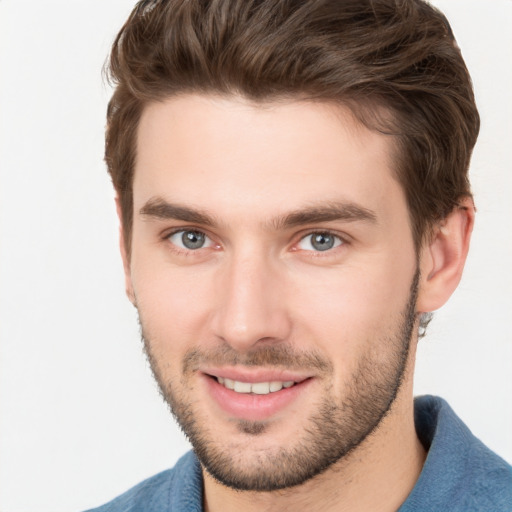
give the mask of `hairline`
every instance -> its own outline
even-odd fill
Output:
[[[409,203],[405,187],[400,178],[400,169],[404,156],[400,134],[386,131],[370,123],[364,115],[358,115],[373,107],[371,113],[377,124],[384,122],[393,125],[396,121],[396,116],[391,108],[385,104],[384,100],[371,97],[360,98],[352,97],[348,94],[336,98],[332,96],[307,94],[300,91],[295,92],[270,94],[261,97],[255,98],[235,90],[221,90],[213,88],[207,90],[190,88],[164,93],[149,99],[138,98],[140,108],[138,117],[132,128],[134,133],[133,150],[133,160],[129,185],[130,211],[125,212],[126,205],[121,202],[122,218],[126,254],[130,257],[134,214],[133,189],[137,164],[139,129],[141,119],[147,109],[151,105],[161,104],[173,99],[193,95],[216,99],[224,99],[241,101],[252,107],[261,108],[267,108],[278,104],[303,103],[315,103],[334,107],[332,112],[350,116],[354,120],[356,129],[363,127],[373,132],[390,137],[389,152],[389,163],[391,175],[397,182],[405,196],[408,214],[408,221],[411,231],[416,252],[418,253],[430,232],[429,225],[425,226],[422,233],[415,233],[415,219]],[[127,231],[125,226],[126,223],[130,224]],[[117,195],[121,196],[120,192],[116,190]],[[127,194],[125,189],[122,194]]]

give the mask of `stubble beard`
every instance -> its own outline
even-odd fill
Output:
[[[278,344],[241,356],[227,346],[213,352],[190,351],[184,358],[180,383],[177,387],[164,375],[153,353],[151,340],[146,337],[143,322],[141,328],[145,350],[160,391],[181,428],[190,441],[201,464],[216,480],[229,487],[237,490],[270,492],[299,485],[322,473],[349,454],[376,430],[393,405],[404,379],[413,332],[416,325],[416,304],[420,270],[416,270],[410,289],[408,301],[395,330],[372,345],[374,349],[361,356],[342,400],[336,400],[332,382],[325,389],[317,411],[308,418],[302,434],[292,445],[253,453],[244,450],[245,445],[233,446],[229,439],[217,439],[215,434],[201,417],[200,404],[192,402],[178,387],[185,389],[190,386],[188,378],[202,362],[301,369],[315,368],[327,375],[332,371],[332,363],[317,353],[297,353],[287,347]],[[264,435],[270,426],[267,422],[240,420],[237,424],[238,431],[251,438]],[[380,352],[386,346],[391,353],[383,364]]]

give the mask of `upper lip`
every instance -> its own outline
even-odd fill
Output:
[[[250,368],[246,367],[242,368],[232,367],[218,367],[212,368],[207,367],[199,369],[201,372],[210,376],[230,379],[235,381],[252,383],[267,382],[287,382],[292,381],[298,383],[312,377],[312,375],[294,371],[266,368]]]

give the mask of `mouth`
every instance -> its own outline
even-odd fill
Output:
[[[250,393],[258,395],[265,395],[277,392],[285,388],[290,388],[297,383],[293,381],[280,381],[258,382],[250,383],[252,382],[244,382],[222,377],[215,377],[218,383],[224,386],[224,387],[237,393],[249,394]]]
[[[311,376],[300,375],[282,371],[255,370],[249,371],[232,369],[204,371],[202,373],[207,393],[213,399],[210,403],[214,406],[214,410],[223,417],[228,419],[256,421],[263,421],[282,416],[286,411],[290,412],[289,406],[308,395],[307,391],[315,379]]]

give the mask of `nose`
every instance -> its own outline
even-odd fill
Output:
[[[286,304],[286,278],[275,263],[267,256],[253,253],[246,255],[233,255],[218,274],[216,301],[213,322],[214,334],[239,352],[246,352],[265,342],[277,342],[285,340],[290,334],[291,328],[291,323]]]

